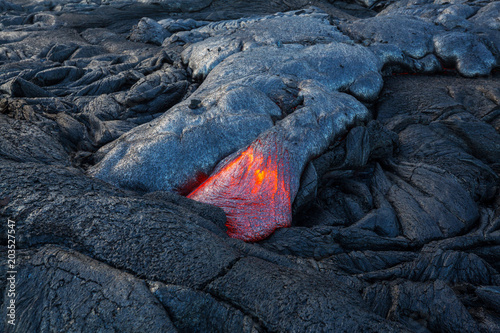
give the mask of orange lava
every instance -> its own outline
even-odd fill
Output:
[[[288,152],[277,143],[276,135],[272,134],[265,138],[257,139],[246,150],[224,161],[209,178],[196,189],[188,195],[189,198],[221,207],[225,211],[227,218],[228,236],[246,241],[256,241],[264,239],[270,235],[278,228],[291,226],[291,209],[292,199],[290,162]]]

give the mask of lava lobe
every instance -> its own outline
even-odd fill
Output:
[[[246,148],[231,155],[221,162],[211,176],[188,196],[192,199],[221,207],[226,213],[227,217],[228,236],[246,241],[259,241],[271,235],[276,229],[290,226],[292,218],[291,207],[299,189],[301,173],[309,161],[326,150],[331,142],[346,133],[347,129],[359,122],[367,119],[369,112],[361,103],[347,94],[328,91],[326,87],[316,82],[304,81],[299,84],[300,94],[304,99],[303,106],[277,123],[275,126],[264,132]]]
[[[270,131],[253,142],[249,147],[244,150],[232,155],[221,163],[213,175],[187,196],[195,200],[219,206],[225,211],[227,218],[228,236],[246,241],[257,241],[266,238],[278,228],[291,226],[291,206],[298,189],[298,184],[293,179],[292,165],[288,151],[279,142],[279,133]]]

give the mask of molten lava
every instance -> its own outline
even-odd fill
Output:
[[[245,149],[235,153],[221,162],[212,175],[188,196],[189,198],[221,207],[226,213],[229,236],[247,241],[257,241],[266,238],[279,228],[291,226],[292,215],[291,207],[299,189],[301,174],[308,162],[326,150],[334,140],[338,139],[356,124],[367,120],[370,116],[370,111],[353,97],[343,93],[335,93],[312,81],[306,81],[300,84],[301,96],[304,96],[302,107],[279,121],[271,128],[264,132]]]
[[[279,143],[276,133],[270,133],[253,142],[246,150],[232,155],[221,163],[212,176],[203,183],[187,197],[189,198],[221,207],[225,212],[227,217],[228,236],[246,241],[257,241],[266,238],[278,228],[291,226],[291,209],[292,199],[297,191],[297,187],[291,179],[293,173],[288,152]]]

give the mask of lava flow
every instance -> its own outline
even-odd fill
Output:
[[[292,198],[296,189],[291,189],[291,165],[288,152],[279,144],[275,133],[270,133],[256,140],[245,150],[235,154],[223,161],[215,171],[213,175],[187,196],[189,198],[221,207],[225,211],[227,218],[228,236],[246,241],[257,241],[266,238],[278,228],[291,226],[291,210]]]

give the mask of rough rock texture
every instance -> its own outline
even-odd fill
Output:
[[[192,286],[203,284],[205,280],[217,275],[219,271],[236,258],[233,250],[221,242],[214,241],[214,239],[228,237],[211,222],[189,211],[159,200],[138,197],[129,199],[126,193],[115,190],[99,182],[87,183],[84,175],[75,170],[64,168],[25,163],[18,165],[4,160],[1,165],[2,171],[3,197],[9,197],[11,210],[7,209],[5,213],[16,219],[22,218],[17,214],[28,214],[17,227],[18,241],[31,246],[42,243],[48,238],[59,239],[64,244],[69,244],[113,265],[133,271],[139,275],[150,275],[155,278],[161,276],[164,281],[181,283]],[[21,203],[15,201],[28,199],[27,192],[31,192],[30,183],[39,183],[38,191],[30,194],[30,200],[34,200],[29,213]],[[51,188],[62,187],[68,189],[64,195],[50,195]],[[101,213],[114,206],[114,213],[105,219]],[[191,256],[197,268],[184,266],[189,260],[187,256]],[[16,180],[15,172],[21,173],[24,168],[25,175]],[[205,244],[202,252],[193,247]],[[145,253],[142,258],[136,256],[137,252]],[[37,223],[40,219],[44,219],[44,224]],[[74,216],[67,215],[68,211],[72,211]],[[153,252],[158,254],[154,256],[147,254]],[[147,233],[147,237],[138,237]],[[186,274],[178,274],[183,270]],[[82,201],[83,196],[88,200]]]
[[[499,2],[479,0],[321,1],[242,1],[236,0],[140,2],[136,1],[0,0],[0,226],[1,280],[7,280],[8,230],[16,230],[16,327],[7,323],[10,282],[0,284],[0,332],[343,332],[500,332],[500,74]],[[229,237],[225,210],[183,197],[208,177],[231,154],[245,151],[257,138],[279,132],[284,147],[294,156],[294,176],[282,184],[295,189],[285,208],[289,227],[277,229],[267,238],[251,243]],[[258,203],[274,215],[285,205],[273,209],[270,198]],[[358,117],[364,121],[331,122],[344,116]],[[271,219],[261,218],[256,223],[267,224]]]
[[[444,332],[479,332],[479,327],[474,322],[471,316],[465,307],[460,304],[454,292],[446,285],[442,282],[426,283],[403,282],[390,284],[375,285],[365,290],[364,297],[371,304],[373,309],[382,316],[390,318],[405,318],[409,325],[416,328],[422,323],[428,327],[429,331]],[[385,306],[392,304],[389,309]]]
[[[78,331],[83,332],[109,331],[134,332],[151,330],[157,332],[177,332],[168,315],[157,299],[149,291],[145,282],[129,274],[111,267],[74,251],[48,245],[36,250],[25,250],[18,252],[18,257],[20,269],[17,274],[17,297],[18,307],[16,328],[12,332]],[[2,308],[2,320],[6,319],[5,308]],[[33,295],[35,289],[37,294]]]
[[[247,257],[251,258],[262,257],[270,264],[277,261],[302,273],[297,279],[304,285],[310,284],[309,277],[314,271],[306,265],[287,263],[286,258],[275,257],[270,253],[247,253],[240,244],[230,242],[224,232],[211,221],[191,212],[183,206],[166,201],[166,196],[154,198],[150,195],[143,197],[118,190],[96,180],[90,181],[78,171],[70,168],[55,167],[32,163],[21,163],[4,160],[1,164],[2,197],[7,197],[9,202],[2,210],[2,216],[8,216],[16,221],[17,245],[22,248],[31,248],[41,244],[50,243],[73,248],[86,254],[90,257],[131,273],[138,277],[210,291],[206,286],[228,273],[237,262]],[[341,294],[331,298],[327,309],[338,308],[363,308],[361,301],[351,296],[350,287],[341,281],[331,281],[332,286],[342,284]],[[379,317],[367,314],[363,321],[348,322],[344,325],[355,325],[367,330],[375,324],[388,331],[397,328]],[[70,275],[63,278],[73,280],[72,275],[80,275],[83,280],[88,264],[81,264],[80,261],[89,262],[88,258],[80,256],[73,264],[66,259],[58,259],[71,267],[62,269]],[[313,288],[306,296],[318,299],[320,306],[324,301],[324,290]],[[242,307],[252,309],[254,301],[236,299],[231,302],[238,309]],[[315,315],[322,322],[328,323],[331,313],[325,309]],[[271,327],[278,327],[282,324],[283,318],[272,318],[265,321]],[[22,331],[37,323],[26,318],[17,329]],[[287,287],[286,277],[290,273],[282,273],[286,281],[276,282],[276,291]],[[278,306],[285,311],[293,311],[295,306],[284,302]],[[113,304],[124,302],[118,299],[122,294],[108,296]],[[267,279],[274,279],[273,270],[260,273]],[[36,295],[45,300],[44,295],[27,288],[27,295]],[[51,195],[54,188],[64,188],[65,194]],[[309,325],[307,321],[295,323],[298,330]],[[102,325],[112,325],[109,317],[102,317]],[[27,265],[26,273],[33,270],[22,259],[19,267]],[[52,255],[40,252],[37,261]],[[26,174],[17,178],[11,175],[16,172],[19,176],[23,169]],[[204,312],[201,316],[210,315],[210,307]],[[24,271],[20,271],[17,276],[21,281]],[[218,214],[204,213],[214,219]],[[52,274],[41,269],[39,274]],[[115,311],[111,305],[105,311]],[[98,310],[91,302],[88,307]],[[31,184],[38,184],[35,192]],[[102,263],[97,270],[105,270]],[[205,210],[216,209],[206,205]],[[66,215],[70,211],[74,212],[74,216]],[[63,288],[59,293],[68,293]],[[76,329],[80,324],[75,320]],[[40,281],[48,281],[40,276]],[[258,270],[260,264],[252,269]]]
[[[257,332],[262,331],[262,326],[251,317],[226,302],[222,302],[208,293],[195,290],[181,286],[171,285],[166,285],[159,282],[155,282],[150,285],[151,290],[167,310],[176,326],[180,331],[203,332]]]
[[[299,190],[301,174],[305,168],[306,163],[326,149],[330,143],[345,133],[345,129],[366,120],[369,114],[368,110],[353,98],[345,94],[339,93],[329,96],[324,92],[325,88],[316,84],[305,84],[299,87],[303,101],[303,107],[276,124],[273,128],[263,133],[246,149],[233,154],[220,163],[210,178],[188,195],[189,198],[223,208],[227,216],[228,236],[248,241],[257,241],[266,238],[278,228],[291,226],[292,204]]]
[[[365,19],[348,24],[342,29],[353,39],[362,41],[364,45],[383,44],[393,44],[400,48],[402,52],[408,56],[415,58],[421,58],[433,51],[432,37],[439,29],[433,25],[421,19],[407,16],[394,16],[383,16]]]
[[[325,15],[312,11],[296,14],[292,13],[274,16],[267,19],[253,20],[239,20],[227,22],[209,25],[198,29],[195,33],[201,36],[214,35],[184,50],[183,59],[193,71],[193,76],[207,77],[201,86],[187,99],[156,120],[137,128],[100,151],[107,154],[91,172],[94,176],[124,187],[151,190],[174,190],[185,193],[193,188],[192,180],[203,178],[210,174],[221,159],[252,142],[258,135],[271,127],[274,120],[283,118],[299,106],[304,96],[300,92],[302,82],[312,80],[326,86],[322,98],[327,100],[331,91],[346,89],[362,99],[373,99],[381,89],[382,82],[377,70],[378,63],[373,54],[359,46],[344,43],[332,42],[332,40],[346,40],[336,28],[325,24]],[[287,24],[274,35],[264,34],[282,15]],[[294,33],[309,26],[311,31],[314,22],[323,28],[314,30],[315,35]],[[237,31],[227,38],[227,28]],[[312,46],[301,45],[318,41],[322,42]],[[240,26],[245,26],[245,30],[238,31]]]
[[[153,0],[155,1],[147,0],[139,0],[139,2],[146,3],[151,3],[158,4],[165,9],[169,11],[174,11],[191,12],[198,11],[209,6],[212,2],[212,0],[184,0],[180,1],[172,0]]]
[[[454,33],[443,34],[435,37],[434,44],[437,54],[445,63],[456,67],[459,72],[465,76],[471,77],[481,75],[487,75],[495,65],[496,61],[494,57],[485,45],[480,42],[478,38],[470,34],[454,32]]]
[[[269,331],[303,331],[310,332],[326,330],[338,331],[347,330],[371,332],[386,331],[395,329],[405,332],[403,327],[396,325],[391,327],[381,318],[367,312],[363,308],[359,295],[348,295],[337,288],[332,288],[337,280],[323,279],[313,273],[298,272],[292,269],[277,266],[257,258],[244,258],[235,264],[231,270],[225,276],[213,281],[207,286],[208,290],[218,297],[232,303],[241,304],[243,310],[260,319],[264,327]],[[359,303],[358,312],[351,311],[340,300],[353,297],[354,304]],[[362,322],[367,319],[371,321],[371,327],[366,327]],[[325,318],[321,321],[315,321],[314,316]],[[268,287],[262,289],[257,286],[262,283]],[[310,296],[311,294],[316,295],[313,300]],[[251,306],[251,304],[258,304],[258,306]],[[295,316],[296,320],[289,320]]]
[[[136,26],[132,30],[129,39],[136,42],[150,43],[158,45],[161,45],[164,39],[170,36],[170,33],[161,25],[157,22],[150,18],[142,18]]]

